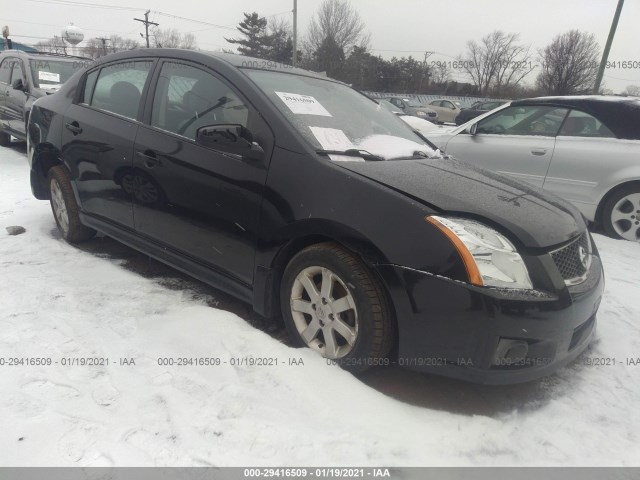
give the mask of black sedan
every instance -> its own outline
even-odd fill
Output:
[[[314,73],[240,56],[176,50],[151,49],[110,55],[75,75],[55,94],[36,101],[30,118],[28,145],[32,190],[37,199],[49,199],[61,235],[71,243],[85,241],[99,231],[251,303],[256,312],[267,317],[282,317],[293,340],[351,371],[393,362],[413,368],[480,382],[503,383],[526,381],[552,372],[577,356],[590,342],[603,289],[603,273],[598,253],[579,212],[569,204],[532,187],[445,157],[401,120],[349,86]]]
[[[455,119],[455,125],[461,125],[472,119],[477,117],[482,114],[495,109],[504,104],[508,101],[487,101],[485,102],[476,102],[466,109],[462,109]]]

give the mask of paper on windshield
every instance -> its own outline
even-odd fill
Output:
[[[312,96],[282,92],[275,92],[280,98],[294,114],[327,116],[329,117],[333,116]]]
[[[323,149],[330,150],[341,150],[339,151],[355,148],[354,144],[353,144],[342,130],[338,129],[319,127],[309,127]],[[360,161],[364,162],[365,160],[360,158],[354,157],[335,155],[329,155],[329,158],[333,161]]]
[[[44,81],[56,82],[59,83],[60,81],[60,74],[43,71],[38,71],[38,79]]]

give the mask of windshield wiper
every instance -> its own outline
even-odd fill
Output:
[[[365,150],[355,149],[348,149],[343,151],[337,150],[316,150],[316,153],[322,155],[339,155],[353,157],[357,157],[372,161],[385,161],[386,159],[380,156],[371,153]]]

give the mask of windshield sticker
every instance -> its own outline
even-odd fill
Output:
[[[280,98],[294,114],[309,115],[314,115],[331,117],[332,115],[312,96],[283,92],[275,92]]]
[[[44,81],[55,82],[59,83],[60,81],[60,74],[43,71],[38,71],[38,79]]]
[[[355,148],[354,144],[349,139],[343,131],[338,129],[319,127],[309,127],[312,132],[324,150],[337,150],[342,151]],[[333,161],[353,161],[364,162],[364,159],[346,156],[336,155],[329,155],[329,158]]]

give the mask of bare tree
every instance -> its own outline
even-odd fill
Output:
[[[623,92],[624,95],[640,97],[640,86],[634,85],[630,85],[626,87],[626,88]]]
[[[352,6],[348,0],[324,0],[319,9],[312,19],[309,28],[306,41],[306,50],[316,51],[329,39],[347,54],[351,51],[354,46],[366,46],[369,42],[369,37],[366,33],[366,26],[359,14]]]
[[[433,62],[429,69],[430,77],[430,82],[437,84],[443,84],[451,80],[451,69],[448,61],[437,61]]]
[[[96,59],[108,54],[123,51],[135,49],[140,47],[139,43],[134,40],[124,38],[119,35],[114,34],[106,38],[92,38],[86,41],[84,47],[82,47],[83,55],[91,58]]]
[[[555,37],[547,47],[539,52],[539,57],[542,70],[537,79],[537,84],[547,95],[566,95],[588,93],[593,89],[598,69],[600,52],[599,46],[594,35],[576,30],[572,30]]]
[[[500,95],[502,90],[511,89],[516,86],[535,68],[531,60],[530,47],[519,44],[519,34],[513,33],[508,34],[497,30],[482,38],[481,42],[471,41],[467,42],[467,52],[458,59],[466,73],[478,88],[480,95],[487,95],[491,89],[494,95]]]
[[[176,29],[167,29],[153,28],[153,46],[161,48],[172,48],[193,49],[197,48],[196,40],[194,35],[190,33],[181,33]]]
[[[41,41],[35,44],[35,46],[39,51],[60,54],[67,54],[67,45],[62,38],[63,37],[55,36],[48,40]]]

